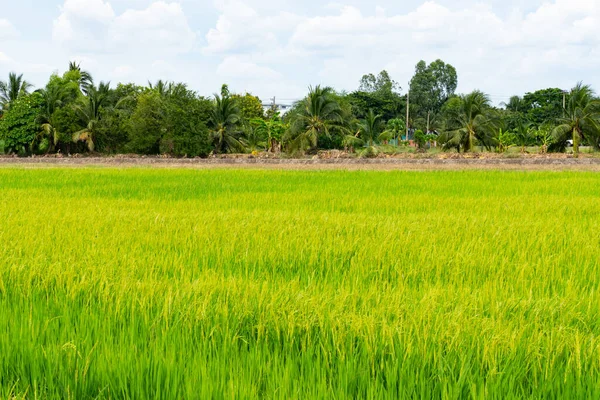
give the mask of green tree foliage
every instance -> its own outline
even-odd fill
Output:
[[[551,88],[528,93],[522,98],[522,106],[519,111],[524,112],[528,121],[532,123],[534,126],[538,127],[545,123],[550,121],[555,122],[557,119],[562,117],[563,111],[563,90],[555,88]]]
[[[413,139],[416,130],[438,134],[437,141],[446,149],[470,151],[477,145],[502,151],[517,144],[524,152],[528,146],[540,146],[541,152],[564,150],[568,140],[573,138],[576,155],[581,144],[600,148],[600,131],[596,97],[589,87],[580,85],[566,96],[560,89],[550,88],[512,97],[501,109],[493,109],[487,96],[480,92],[456,97],[457,74],[455,68],[439,59],[428,65],[423,60],[417,64],[411,83],[410,118],[405,122],[406,97],[400,95],[400,88],[387,71],[362,76],[358,90],[350,94],[323,87],[311,88],[307,96],[282,117],[274,109],[264,113],[260,99],[250,94],[233,94],[225,84],[213,101],[199,96],[184,84],[159,80],[144,87],[133,84],[119,84],[114,90],[104,83],[96,85],[91,75],[73,61],[64,75],[53,74],[45,86],[35,92],[35,123],[31,122],[20,100],[28,98],[31,85],[20,75],[11,72],[8,80],[0,83],[0,121],[4,112],[6,120],[2,122],[2,147],[11,152],[28,153],[81,152],[163,154],[182,156],[204,156],[212,153],[262,151],[316,152],[320,150],[353,147],[370,148],[368,155],[376,154],[376,147],[387,144],[385,138],[401,140],[408,124]],[[367,122],[377,120],[377,129],[365,129]],[[10,108],[18,102],[19,110],[9,114]],[[564,96],[567,100],[566,111],[562,105]],[[18,124],[19,112],[25,120]]]
[[[128,135],[128,124],[136,108],[138,99],[145,88],[133,84],[119,84],[112,92],[112,100],[110,106],[101,108],[99,115],[99,120],[96,129],[96,150],[107,153],[115,153],[127,151]]]
[[[386,130],[391,138],[395,138],[398,144],[400,143],[402,136],[406,131],[406,127],[405,122],[399,118],[395,118],[388,121]]]
[[[108,106],[111,98],[110,87],[109,83],[100,82],[98,87],[92,85],[86,88],[87,95],[81,98],[79,102],[76,106],[76,110],[80,116],[81,122],[84,128],[72,134],[73,143],[84,142],[88,150],[92,153],[95,149],[95,141],[102,108]]]
[[[494,145],[494,135],[498,128],[498,119],[491,108],[489,97],[481,91],[475,91],[470,94],[452,98],[447,103],[444,111],[446,115],[447,123],[447,131],[442,134],[440,138],[440,142],[446,148],[452,148],[461,149],[466,152],[473,150],[477,143],[489,149]]]
[[[496,143],[496,148],[499,153],[503,153],[507,151],[515,142],[515,138],[513,133],[509,131],[504,130],[503,128],[499,128],[494,138]]]
[[[348,133],[347,122],[344,118],[344,112],[335,98],[335,94],[331,88],[325,87],[318,86],[309,88],[309,95],[299,103],[296,112],[293,113],[290,125],[289,139],[289,150],[292,152],[314,150],[318,149],[319,137],[331,138],[333,135],[337,135],[341,138]]]
[[[155,90],[149,90],[139,96],[136,107],[129,121],[129,142],[128,146],[131,151],[143,154],[159,154],[161,140],[167,132],[165,111],[163,105],[163,100],[159,91]]]
[[[253,128],[253,132],[257,137],[257,141],[264,141],[269,152],[276,152],[280,150],[280,146],[282,139],[287,127],[282,120],[279,113],[277,111],[270,119],[256,118],[252,119],[251,122]]]
[[[415,74],[411,80],[410,85],[410,94],[414,117],[423,120],[427,119],[427,112],[435,114],[440,112],[443,106],[454,94],[457,88],[458,80],[456,69],[451,65],[444,62],[438,59],[427,66],[426,61],[420,61],[415,68]]]
[[[381,115],[383,120],[393,119],[402,114],[406,104],[404,99],[399,94],[401,88],[396,82],[392,80],[387,71],[384,70],[376,76],[372,74],[365,75],[361,78],[360,85],[358,90],[346,96],[352,107],[351,112],[359,119],[365,119],[369,110],[374,110],[375,113]]]
[[[29,90],[33,87],[30,83],[23,79],[23,74],[18,75],[13,72],[11,72],[7,81],[0,81],[0,115],[10,107],[11,103],[15,101],[22,96],[29,94]]]
[[[167,132],[166,140],[163,140],[161,148],[163,153],[167,152],[175,156],[204,157],[208,155],[212,149],[211,142],[211,138],[208,126],[210,120],[213,107],[212,102],[208,99],[197,96],[195,92],[188,90],[180,93],[176,96],[171,97],[167,103],[166,112],[169,130]]]
[[[46,151],[51,152],[57,149],[60,145],[70,141],[73,133],[80,130],[82,126],[79,124],[74,124],[72,117],[75,113],[73,106],[76,100],[82,96],[79,88],[80,82],[80,72],[76,70],[74,71],[68,71],[61,77],[56,74],[52,75],[45,88],[38,90],[42,97],[43,101],[42,111],[39,116],[40,130],[38,136],[39,140],[47,142]]]
[[[252,120],[256,118],[264,118],[264,111],[261,100],[259,98],[248,93],[243,95],[239,95],[235,94],[230,97],[236,102],[238,106],[241,119],[243,124],[246,125]]]
[[[23,155],[29,154],[35,150],[35,144],[39,131],[39,116],[42,111],[43,103],[43,97],[38,93],[34,93],[30,95],[20,95],[15,99],[10,101],[10,106],[5,112],[3,116],[0,120],[0,145],[6,153],[17,153]]]
[[[345,144],[354,147],[360,147],[359,156],[362,157],[370,157],[375,156],[382,152],[385,149],[380,145],[391,138],[391,133],[387,131],[382,131],[384,126],[381,120],[381,115],[376,115],[373,110],[369,110],[365,119],[361,120],[358,125],[358,132],[355,136],[347,135],[345,139]]]
[[[523,99],[519,96],[512,96],[509,100],[509,102],[505,104],[506,110],[516,113],[526,113],[528,108]]]
[[[242,135],[240,109],[236,99],[231,97],[227,85],[222,86],[221,95],[215,94],[210,119],[210,125],[212,142],[216,153],[243,151],[244,147],[240,140]]]
[[[559,125],[553,130],[552,135],[556,144],[560,147],[564,148],[569,137],[573,140],[573,147],[575,156],[579,156],[579,149],[582,139],[587,139],[597,150],[600,145],[600,100],[596,99],[593,91],[589,85],[579,83],[570,92],[565,112],[565,116],[559,119]]]
[[[210,151],[210,139],[207,124],[211,111],[211,104],[209,100],[197,97],[195,93],[189,90],[182,84],[173,84],[170,89],[165,91],[159,85],[140,94],[136,94],[137,99],[135,108],[131,115],[128,125],[128,132],[129,140],[128,148],[132,151],[144,154],[169,154],[177,156],[206,156]]]
[[[382,94],[393,93],[399,92],[401,89],[400,85],[392,79],[387,71],[383,69],[376,77],[372,74],[367,74],[362,77],[360,81],[359,91],[369,93],[378,93]]]
[[[69,68],[67,73],[71,75],[77,77],[77,83],[82,93],[88,94],[89,89],[94,86],[94,82],[92,76],[89,72],[82,70],[79,63],[73,62],[69,62]]]

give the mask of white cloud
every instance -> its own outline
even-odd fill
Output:
[[[14,61],[4,53],[2,52],[0,52],[0,64],[8,64],[12,62]]]
[[[132,66],[128,65],[121,65],[114,68],[113,73],[114,76],[121,79],[127,79],[131,78],[134,74],[135,70]]]
[[[110,3],[102,0],[66,0],[61,8],[61,14],[54,20],[53,37],[56,42],[67,48],[78,52],[135,54],[140,55],[166,52],[173,53],[190,51],[194,45],[196,36],[189,26],[187,19],[180,4],[161,1],[152,2],[146,9],[128,9],[119,15],[115,14]]]
[[[373,7],[371,14],[355,6],[329,4],[323,14],[310,17],[289,13],[282,17],[281,11],[259,12],[247,4],[224,0],[218,3],[220,14],[215,27],[206,34],[207,45],[203,50],[209,54],[222,54],[224,58],[219,70],[227,69],[234,73],[246,62],[256,65],[282,66],[290,58],[303,67],[278,68],[287,79],[293,79],[292,75],[301,74],[306,84],[319,80],[350,90],[355,89],[362,74],[388,68],[393,77],[403,82],[409,81],[417,61],[441,58],[458,67],[460,90],[467,91],[477,87],[497,93],[507,93],[504,81],[521,80],[521,90],[531,90],[564,82],[565,72],[575,80],[592,80],[592,69],[600,65],[597,49],[600,45],[600,37],[597,30],[600,25],[600,2],[585,0],[556,0],[544,3],[526,14],[515,8],[501,15],[489,4],[466,1],[448,7],[439,1],[425,1],[407,13],[390,13],[381,7]],[[286,23],[274,25],[272,20],[281,20]]]
[[[0,19],[0,40],[4,40],[13,39],[19,36],[19,34],[17,30],[12,24],[9,20],[1,18]]]
[[[237,56],[232,56],[230,57],[226,57],[217,69],[217,73],[224,78],[233,78],[251,80],[264,80],[281,79],[282,75],[271,68],[260,66],[250,61],[241,58]]]
[[[185,15],[179,3],[166,3],[162,1],[157,1],[144,10],[128,10],[116,18],[110,29],[110,40],[115,46],[131,50],[152,48],[175,52],[187,52],[193,48],[196,36],[189,26]]]
[[[109,22],[113,19],[115,15],[110,3],[99,0],[65,0],[64,4],[61,9],[63,15],[71,16],[90,20],[94,20],[104,22]]]
[[[323,83],[347,90],[355,90],[361,75],[386,69],[405,89],[419,59],[430,61],[441,58],[457,67],[459,75],[459,92],[479,88],[493,95],[509,95],[551,86],[568,87],[580,80],[600,88],[600,77],[596,73],[600,64],[600,0],[459,0],[378,0],[376,4],[365,0],[346,0],[333,4],[316,0],[267,2],[258,0],[54,0],[41,2],[25,14],[20,1],[6,1],[0,23],[0,75],[10,70],[39,71],[49,67],[34,64],[42,60],[54,69],[64,68],[74,54],[100,80],[132,80],[139,83],[160,78],[189,82],[190,86],[206,94],[218,89],[225,79],[235,91],[248,90],[265,98],[301,96],[311,84]],[[46,72],[31,73],[39,86],[47,79]],[[53,22],[52,38],[46,37],[48,25]],[[59,9],[52,3],[63,3]]]
[[[205,53],[224,53],[249,48],[271,49],[279,45],[280,36],[290,32],[303,21],[303,17],[287,12],[280,12],[271,16],[259,15],[257,11],[243,2],[235,0],[222,0],[218,2],[217,7],[221,13],[214,28],[210,29],[206,35],[207,45],[204,49]]]
[[[53,21],[53,39],[57,42],[70,47],[78,51],[103,51],[103,41],[106,34],[106,29],[115,17],[114,11],[109,3],[102,0],[65,0],[58,18]]]

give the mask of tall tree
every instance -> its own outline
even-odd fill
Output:
[[[235,94],[231,95],[232,99],[237,102],[240,112],[240,116],[243,122],[246,126],[252,119],[259,118],[264,118],[264,111],[261,100],[258,97],[248,93],[243,94],[245,95],[241,95]]]
[[[28,96],[20,96],[12,101],[11,105],[0,120],[0,145],[5,152],[26,155],[34,151],[35,142],[39,131],[39,124],[38,120],[42,105],[42,99],[40,93],[34,93]]]
[[[211,131],[215,152],[220,153],[228,151],[238,151],[243,149],[242,143],[240,142],[241,130],[239,126],[241,120],[239,107],[235,99],[230,96],[227,86],[223,84],[221,95],[215,94],[214,99],[213,107],[210,120],[211,124]]]
[[[553,130],[552,135],[555,141],[560,146],[564,148],[566,140],[572,138],[575,158],[579,156],[579,149],[582,139],[587,139],[597,150],[600,144],[600,100],[596,99],[593,91],[589,85],[585,85],[580,82],[570,92],[568,101],[566,105],[565,116],[559,119],[559,125]]]
[[[412,105],[415,107],[416,117],[425,120],[428,113],[432,113],[437,114],[448,99],[453,96],[457,88],[458,80],[456,69],[451,65],[439,59],[428,65],[425,61],[420,61],[415,68],[415,74],[411,80],[410,85],[410,96]]]
[[[88,149],[92,153],[95,149],[95,138],[101,109],[108,103],[110,92],[110,83],[100,82],[97,88],[93,85],[87,88],[87,94],[76,107],[76,109],[81,119],[82,123],[85,127],[81,130],[73,134],[73,142],[85,142]]]
[[[387,71],[383,70],[376,76],[371,73],[363,76],[360,81],[359,91],[369,93],[386,93],[397,92],[401,91],[400,85],[392,79]]]
[[[549,88],[525,94],[522,100],[522,107],[521,111],[525,113],[527,118],[534,126],[538,127],[547,122],[555,122],[563,116],[563,101],[564,95],[563,90],[556,88]]]
[[[42,102],[41,111],[38,118],[41,128],[40,127],[39,139],[42,140],[46,139],[48,142],[47,151],[52,152],[58,144],[62,135],[57,128],[55,120],[57,109],[64,105],[68,98],[68,94],[64,86],[59,84],[51,78],[50,82],[45,88],[38,91],[41,96]]]
[[[346,138],[346,143],[355,146],[361,146],[361,151],[359,152],[359,156],[364,157],[374,156],[381,152],[380,144],[391,137],[391,132],[387,131],[382,132],[382,128],[381,115],[376,115],[373,110],[369,110],[365,119],[359,122],[358,127],[358,132],[355,136],[348,135]]]
[[[23,74],[18,75],[12,71],[9,76],[7,81],[0,81],[0,112],[9,108],[11,103],[15,101],[20,97],[29,94],[29,90],[34,86],[23,79]]]
[[[332,89],[327,87],[315,86],[317,87],[310,87],[308,96],[298,104],[298,111],[292,115],[291,128],[290,132],[291,136],[290,147],[291,151],[317,150],[318,146],[318,141],[320,136],[331,137],[332,133],[336,132],[344,134],[349,132],[345,125],[344,114],[342,109],[334,97],[334,93]]]
[[[524,99],[519,96],[513,96],[509,99],[509,103],[503,103],[504,107],[505,105],[506,110],[513,112],[518,112],[522,113],[527,112],[527,110],[529,106],[524,100]]]
[[[348,100],[352,107],[351,111],[357,118],[362,119],[366,118],[369,110],[373,109],[376,114],[381,114],[383,119],[387,120],[395,118],[401,114],[405,106],[405,100],[400,95],[401,88],[390,76],[385,70],[376,75],[370,74],[365,75],[361,78],[358,90],[344,97]]]
[[[79,75],[78,82],[80,89],[83,93],[87,94],[90,89],[94,84],[92,76],[90,73],[81,69],[80,63],[72,61],[69,64],[69,72],[77,72]]]
[[[443,144],[445,148],[461,148],[466,152],[473,150],[477,142],[489,149],[493,144],[494,137],[497,130],[497,118],[493,115],[493,111],[490,106],[490,100],[488,96],[479,90],[472,93],[451,99],[446,109],[448,130],[441,135],[440,140]]]

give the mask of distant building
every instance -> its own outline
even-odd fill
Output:
[[[280,113],[281,116],[285,115],[285,114],[291,110],[292,106],[291,104],[278,104],[280,103],[276,104],[275,105]],[[263,110],[266,112],[272,108],[273,107],[273,103],[263,103],[262,106],[263,106]]]

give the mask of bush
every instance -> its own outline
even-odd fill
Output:
[[[203,98],[198,98],[190,91],[164,96],[152,90],[140,95],[136,108],[128,124],[129,143],[128,147],[130,151],[145,154],[168,154],[176,156],[207,156],[211,150],[209,131],[207,127],[211,105],[209,101]]]
[[[21,97],[10,104],[10,108],[4,112],[2,119],[0,119],[0,139],[3,143],[2,147],[4,152],[9,153],[16,153],[22,155],[27,155],[31,153],[34,142],[40,130],[37,120],[40,113],[43,100],[41,96],[37,92],[31,95]]]

